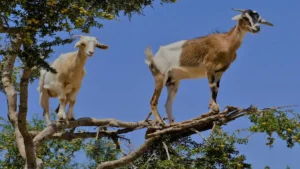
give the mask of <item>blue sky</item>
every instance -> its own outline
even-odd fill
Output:
[[[223,76],[219,92],[218,101],[222,109],[227,105],[247,107],[251,104],[256,105],[261,108],[273,106],[299,104],[299,92],[300,81],[298,77],[299,53],[299,24],[298,20],[300,15],[299,7],[300,3],[295,0],[285,1],[256,0],[248,1],[240,1],[236,0],[220,1],[213,0],[209,1],[189,0],[161,6],[157,0],[153,10],[150,6],[145,9],[145,16],[134,16],[130,22],[126,17],[121,17],[119,21],[104,21],[104,29],[92,29],[90,36],[98,36],[101,42],[110,46],[109,51],[97,50],[95,56],[89,59],[86,65],[87,73],[77,99],[75,107],[75,118],[85,117],[104,118],[115,118],[126,121],[138,121],[144,119],[149,113],[149,102],[154,90],[154,80],[147,66],[144,62],[145,57],[144,52],[145,48],[150,45],[155,53],[160,45],[165,45],[178,41],[206,35],[214,30],[227,31],[237,23],[230,19],[238,13],[230,8],[248,8],[258,11],[262,17],[273,23],[275,27],[262,26],[259,34],[247,34],[242,45],[237,52],[237,59]],[[288,165],[292,168],[296,168],[300,165],[299,156],[296,152],[298,145],[293,149],[288,149],[284,142],[277,140],[274,148],[270,149],[265,145],[266,135],[260,134],[252,137],[249,144],[245,146],[239,146],[241,152],[247,156],[247,161],[253,164],[253,168],[262,168],[268,164],[273,169],[282,169]],[[209,102],[209,89],[207,79],[198,79],[196,80],[183,80],[178,91],[173,107],[173,111],[176,121],[181,121],[195,117],[208,111],[207,107]],[[42,110],[38,103],[39,96],[36,90],[38,81],[29,86],[29,102],[28,117],[37,112],[42,114]],[[250,122],[246,119],[240,119],[225,126],[226,132],[249,126]],[[144,141],[144,130],[126,135],[133,140],[135,148]],[[49,61],[56,59],[59,54],[75,50],[74,43],[57,47],[56,52]],[[164,105],[166,98],[166,89],[164,89],[159,101],[159,110],[162,116],[166,116]],[[1,115],[7,112],[5,96],[0,93],[0,109]],[[56,108],[58,101],[52,98],[51,103],[52,111]],[[294,109],[299,112],[299,106]]]

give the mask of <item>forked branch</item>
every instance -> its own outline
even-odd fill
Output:
[[[120,139],[124,139],[121,135],[141,129],[146,128],[148,129],[145,135],[146,140],[143,145],[142,145],[134,151],[127,155],[126,154],[121,158],[117,160],[104,162],[99,165],[96,169],[106,169],[115,168],[130,164],[144,153],[151,146],[163,142],[167,139],[172,142],[181,138],[202,132],[213,128],[214,124],[222,125],[245,115],[256,113],[260,114],[270,110],[274,110],[274,108],[261,109],[260,111],[256,106],[251,106],[248,108],[241,108],[229,106],[224,110],[217,114],[210,113],[210,112],[189,120],[174,124],[161,127],[155,126],[155,122],[151,121],[127,122],[109,118],[110,119],[81,118],[75,121],[62,122],[58,121],[54,122],[49,126],[40,132],[33,131],[29,134],[34,137],[33,141],[35,148],[48,139],[59,139],[70,140],[78,138],[86,139],[87,138],[105,137],[112,138],[115,143]],[[112,127],[118,129],[112,130],[100,130],[97,132],[85,132],[77,133],[66,131],[61,133],[62,130],[68,128],[76,128],[82,126],[94,126],[107,128]],[[277,107],[276,109],[283,108],[284,107]],[[121,145],[115,144],[119,147]]]

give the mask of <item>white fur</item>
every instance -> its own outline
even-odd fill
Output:
[[[182,40],[165,46],[161,46],[153,58],[153,60],[157,67],[159,69],[161,73],[165,73],[169,71],[171,68],[179,66],[180,56],[182,52],[182,46],[186,41],[187,40]]]
[[[80,36],[80,40],[75,44],[75,48],[79,48],[78,51],[62,54],[50,65],[57,71],[56,75],[43,69],[40,72],[40,78],[38,90],[40,94],[40,104],[44,111],[44,118],[48,126],[51,124],[49,114],[49,98],[51,97],[58,98],[60,103],[58,114],[59,120],[66,120],[65,109],[66,106],[69,102],[69,108],[67,114],[67,120],[75,119],[73,111],[76,100],[77,95],[81,86],[81,84],[86,72],[84,66],[86,62],[87,58],[93,56],[95,48],[102,44],[99,43],[95,37],[84,36]]]
[[[231,19],[234,20],[238,20],[242,18],[242,14],[239,14],[235,16]]]
[[[199,78],[206,77],[206,70],[204,66],[202,65],[196,68],[192,68],[184,67],[180,66],[180,59],[182,52],[182,47],[185,42],[186,44],[186,40],[182,40],[165,46],[161,46],[153,58],[149,57],[148,58],[145,62],[149,65],[151,61],[152,60],[162,74],[166,74],[171,70],[172,74],[172,80],[175,80],[174,85],[168,86],[167,85],[168,92],[168,96],[165,105],[165,107],[170,123],[174,121],[174,119],[172,113],[172,106],[176,96],[178,88],[179,88],[180,80],[184,79],[193,78]],[[165,76],[165,82],[163,83],[166,83],[168,76],[168,75]],[[151,53],[147,54],[147,57],[148,56],[152,55],[152,51]],[[146,52],[151,52],[147,50]]]
[[[205,68],[203,65],[196,68],[193,68],[181,67],[179,61],[180,63],[180,58],[182,51],[182,47],[185,42],[186,44],[186,40],[182,40],[165,46],[161,46],[153,58],[153,60],[155,64],[162,74],[164,74],[171,70],[172,70],[172,77],[177,80],[195,78],[201,78],[206,76]],[[150,62],[146,61],[148,65],[149,63]]]

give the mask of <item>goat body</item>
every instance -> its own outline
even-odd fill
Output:
[[[82,80],[85,75],[85,71],[84,64],[85,60],[81,60],[77,58],[77,52],[72,52],[64,54],[63,54],[50,65],[55,69],[60,71],[56,74],[51,73],[44,70],[41,70],[41,76],[40,87],[47,89],[51,97],[58,97],[60,91],[56,90],[60,84],[63,88],[64,93],[68,94],[72,92],[72,90],[78,90],[80,87]]]
[[[39,86],[37,90],[40,92],[40,104],[44,110],[44,118],[48,126],[51,124],[49,114],[49,97],[58,98],[60,102],[58,107],[56,110],[59,120],[64,120],[67,118],[69,120],[75,120],[73,110],[77,95],[81,87],[82,81],[86,73],[84,66],[88,58],[94,54],[95,47],[107,49],[107,46],[98,43],[97,39],[93,37],[83,36],[79,36],[82,38],[74,45],[80,49],[75,52],[66,53],[59,56],[51,65],[57,72],[56,74],[47,71],[42,69],[40,72],[40,77]],[[66,118],[65,112],[65,107],[69,102],[69,107]]]
[[[165,46],[161,46],[154,57],[149,47],[145,51],[147,58],[146,63],[147,63],[155,79],[155,90],[150,102],[151,110],[155,117],[157,122],[163,123],[158,113],[157,108],[158,100],[163,87],[166,86],[168,90],[168,97],[165,106],[170,123],[175,122],[172,113],[172,106],[179,86],[180,80],[185,79],[203,78],[207,77],[211,91],[211,98],[209,106],[212,112],[219,112],[220,108],[216,101],[221,78],[224,72],[229,68],[231,64],[236,58],[236,51],[241,45],[244,37],[247,32],[251,31],[256,34],[254,30],[259,28],[253,28],[250,29],[247,20],[240,17],[237,23],[229,32],[212,34],[207,36],[188,40],[182,40]],[[246,15],[252,12],[247,11],[242,14]]]

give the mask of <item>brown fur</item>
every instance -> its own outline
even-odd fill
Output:
[[[203,37],[193,39],[188,41],[183,45],[182,50],[180,61],[180,67],[184,68],[188,68],[189,71],[198,74],[202,74],[208,78],[209,84],[211,91],[211,97],[209,107],[213,112],[219,112],[219,107],[216,102],[219,87],[221,78],[224,72],[228,69],[231,64],[236,58],[236,50],[241,46],[242,42],[244,36],[249,30],[247,26],[247,22],[243,19],[238,21],[238,24],[232,28],[229,32],[225,33],[216,33]],[[148,58],[147,62],[152,73],[155,79],[155,90],[151,99],[150,104],[152,112],[155,117],[157,122],[163,123],[157,110],[158,99],[165,84],[166,75],[169,79],[166,82],[170,81],[168,88],[174,88],[173,91],[176,94],[178,87],[179,79],[172,79],[172,74],[176,74],[177,77],[186,78],[192,78],[188,76],[190,75],[182,74],[185,72],[180,69],[174,69],[170,70],[167,74],[163,74],[159,72],[152,60],[152,54],[149,48],[146,49],[146,54]],[[174,118],[170,115],[168,116],[170,123],[174,123]],[[203,64],[205,68],[199,69]],[[178,84],[175,86],[171,84]]]
[[[197,67],[204,63],[206,69],[214,71],[220,70],[225,67],[229,67],[229,66],[236,58],[236,51],[241,45],[242,41],[237,38],[241,34],[244,29],[243,22],[241,22],[239,27],[234,26],[229,32],[222,34],[214,34],[203,37],[198,38],[187,41],[183,46],[182,53],[180,60],[180,66],[187,67]]]
[[[254,12],[251,10],[232,9],[243,13],[232,18],[233,20],[237,20],[237,24],[227,33],[215,33],[202,37],[189,40],[183,44],[178,68],[173,66],[168,72],[160,72],[153,60],[153,55],[149,48],[146,49],[147,60],[146,61],[155,79],[155,89],[150,104],[152,112],[159,123],[163,123],[163,122],[158,113],[157,108],[157,104],[164,84],[168,89],[168,97],[165,105],[170,123],[175,122],[172,113],[172,105],[177,92],[180,80],[192,78],[200,78],[207,77],[209,84],[211,96],[209,107],[211,111],[215,113],[220,111],[220,107],[216,102],[221,79],[224,72],[230,67],[231,63],[235,61],[237,55],[236,52],[241,45],[244,37],[247,32],[258,33],[260,29],[258,23],[264,24],[269,26],[273,26],[273,24],[263,19],[259,16],[255,15],[255,25],[253,25],[253,17],[249,19],[250,14],[254,16]]]

